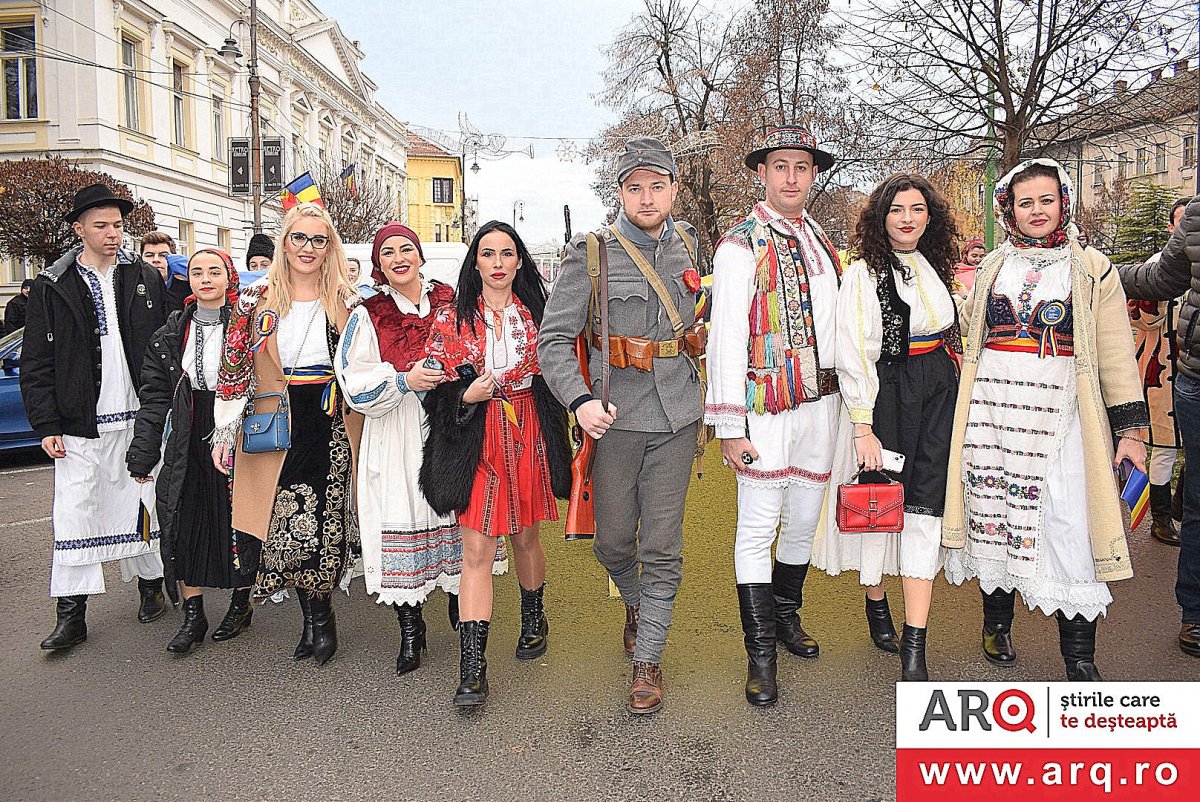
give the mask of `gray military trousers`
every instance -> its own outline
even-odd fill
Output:
[[[698,421],[677,432],[640,432],[611,429],[596,443],[593,482],[596,533],[592,550],[619,590],[626,605],[641,606],[635,660],[659,664],[661,659],[682,574],[683,517],[695,450]]]

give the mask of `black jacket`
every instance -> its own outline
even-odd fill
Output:
[[[423,459],[419,475],[419,486],[433,510],[441,515],[464,510],[469,502],[477,467],[482,457],[485,434],[486,414],[481,404],[462,404],[462,398],[471,380],[462,379],[443,383],[427,393],[424,400],[430,426],[423,450]],[[571,448],[568,440],[566,412],[551,393],[541,375],[534,375],[532,388],[537,415],[545,444],[553,494],[560,499],[568,499],[571,489]]]
[[[5,308],[2,335],[6,335],[22,328],[25,324],[28,303],[28,299],[22,292],[9,301]]]
[[[1157,262],[1120,267],[1120,275],[1127,296],[1132,299],[1165,301],[1185,296],[1180,305],[1177,329],[1178,369],[1193,379],[1200,382],[1200,281],[1200,194],[1187,205],[1176,231],[1169,240]]]
[[[97,438],[96,407],[103,369],[127,369],[135,387],[139,384],[141,365],[149,340],[165,320],[164,289],[160,275],[139,258],[122,253],[114,269],[119,323],[126,363],[120,366],[102,366],[97,314],[86,285],[75,266],[81,247],[75,248],[37,275],[29,299],[20,370],[20,384],[27,418],[38,436],[66,435]]]
[[[194,301],[181,311],[172,312],[167,321],[152,337],[142,368],[139,395],[140,407],[135,423],[133,439],[125,457],[130,474],[137,477],[149,476],[161,458],[163,465],[155,484],[158,520],[162,531],[161,552],[169,588],[174,588],[175,570],[175,550],[178,510],[188,469],[192,419],[192,387],[188,376],[183,369],[184,336],[196,308]],[[229,306],[222,308],[223,334],[229,320]],[[164,430],[168,431],[164,445]]]

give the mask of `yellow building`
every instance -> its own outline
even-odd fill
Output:
[[[463,210],[463,181],[462,163],[459,156],[410,131],[411,146],[408,151],[408,224],[424,242],[468,241],[463,234],[462,218]]]

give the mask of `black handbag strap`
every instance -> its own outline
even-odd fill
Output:
[[[881,468],[875,471],[871,471],[869,472],[882,474],[888,479],[887,484],[892,485],[900,482],[894,477],[890,471]],[[850,484],[857,483],[865,469],[860,467],[849,479],[845,484]]]

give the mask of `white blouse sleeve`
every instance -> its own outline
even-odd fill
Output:
[[[711,328],[707,351],[708,388],[705,403],[705,423],[715,426],[716,438],[735,439],[745,436],[747,408],[746,404],[749,331],[749,312],[754,292],[755,263],[753,253],[736,243],[727,241],[719,245],[714,255],[711,319]]]
[[[882,348],[882,315],[874,281],[864,261],[856,261],[845,271],[838,297],[836,366],[842,395],[854,423],[871,424],[879,383],[876,367]]]
[[[359,305],[350,316],[339,343],[335,371],[345,397],[353,409],[371,418],[382,417],[397,407],[409,390],[403,376],[388,362],[382,360],[374,327],[365,307]]]

